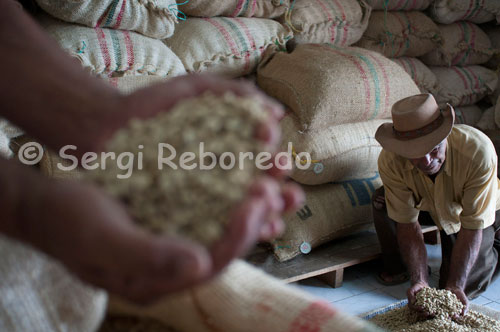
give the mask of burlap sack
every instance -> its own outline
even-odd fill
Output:
[[[18,128],[9,123],[7,120],[0,118],[0,157],[9,158],[13,157],[13,153],[10,147],[10,140],[23,134],[23,132]]]
[[[293,8],[286,16],[281,18],[281,22],[287,25],[294,30],[294,42],[299,44],[308,43],[329,43],[341,46],[348,46],[353,44],[358,41],[366,30],[370,15],[371,9],[363,0],[359,1],[347,0],[319,0],[315,1],[307,0],[298,0],[293,3]]]
[[[390,58],[403,56],[416,57],[424,55],[437,47],[441,42],[441,38],[439,29],[433,21],[423,13],[417,11],[403,12],[394,12],[374,11],[370,18],[367,30],[361,39],[356,45],[357,46],[379,52]]]
[[[440,88],[439,83],[434,73],[425,65],[417,58],[403,57],[391,59],[396,63],[402,67],[411,77],[422,93],[430,93],[434,95],[437,94]]]
[[[290,143],[294,159],[300,159],[303,163],[293,160],[292,165],[291,178],[300,183],[310,185],[318,185],[340,180],[358,178],[368,174],[373,174],[377,169],[377,162],[381,147],[374,137],[376,129],[387,120],[377,120],[332,126],[321,129],[304,132],[300,131],[300,127],[294,116],[288,114],[280,123],[282,134],[282,151],[286,151]],[[312,161],[308,167],[305,157],[300,153],[309,153]],[[299,166],[307,169],[302,170]]]
[[[494,91],[497,85],[498,78],[495,72],[481,66],[474,66],[460,67],[456,66],[448,67],[437,67],[431,66],[430,68],[436,76],[442,88],[436,98],[439,104],[443,105],[449,103],[454,107],[471,105],[476,103],[488,94]]]
[[[421,59],[426,65],[443,66],[458,66],[482,64],[488,61],[494,53],[491,43],[486,33],[473,23],[465,21],[454,23],[447,25],[438,25],[442,35],[443,43],[437,48],[421,57]]]
[[[338,238],[368,229],[373,226],[373,222],[371,210],[371,197],[375,190],[382,185],[378,172],[367,178],[333,183],[316,186],[303,186],[306,198],[305,205],[296,214],[285,217],[286,228],[285,233],[273,242],[274,253],[278,260],[285,261],[302,254],[307,254],[310,249]]]
[[[330,304],[298,289],[267,275],[261,270],[242,261],[234,261],[220,276],[206,284],[188,291],[168,297],[149,307],[138,307],[127,304],[117,299],[110,299],[109,312],[113,314],[125,314],[153,318],[182,332],[273,332],[277,331],[298,332],[312,331],[345,332],[374,332],[379,330],[361,319],[341,313]]]
[[[476,127],[484,131],[489,130],[495,130],[500,128],[496,126],[496,121],[495,107],[490,107],[483,112],[481,117],[479,121],[476,123]]]
[[[450,24],[457,21],[466,20],[478,24],[487,22],[493,20],[499,16],[500,12],[500,1],[496,0],[435,0],[430,7],[430,14],[434,21],[444,24]]]
[[[0,309],[0,331],[23,332],[29,331],[46,332],[62,331],[71,332],[92,332],[96,330],[102,320],[106,309],[107,297],[105,293],[85,285],[71,275],[58,263],[41,253],[21,243],[0,235]]]
[[[53,36],[63,49],[80,60],[83,66],[96,75],[105,76],[152,75],[165,77],[185,74],[185,70],[180,60],[165,44],[158,40],[150,38],[134,32],[120,30],[96,28],[90,28],[53,19],[45,15],[40,15],[39,21],[49,34]]]
[[[202,17],[213,17],[217,16],[234,17],[242,16],[247,17],[273,18],[282,16],[290,6],[290,0],[219,0],[215,1],[211,0],[195,0],[179,6],[179,10],[189,16]]]
[[[292,33],[278,22],[269,19],[249,18],[231,18],[219,17],[217,18],[191,18],[184,22],[179,24],[173,37],[165,41],[174,53],[178,55],[189,73],[198,73],[207,72],[222,75],[229,78],[240,77],[254,72],[261,59],[262,54],[269,45],[279,45],[283,50],[287,41],[292,37]]]
[[[373,119],[390,117],[391,106],[397,101],[411,95],[418,94],[419,90],[411,78],[401,67],[378,53],[355,47],[342,48],[327,44],[320,45],[314,44],[298,45],[291,54],[280,52],[268,57],[259,65],[258,76],[258,84],[266,93],[276,98],[288,106],[297,117],[301,125],[299,130],[310,130],[322,128],[337,124],[365,121]]]
[[[433,0],[415,0],[411,1],[405,0],[364,0],[375,10],[404,11],[408,11],[413,10],[422,11],[426,9],[430,4]]]
[[[485,65],[487,67],[494,70],[499,70],[500,68],[500,27],[496,26],[492,27],[491,25],[484,30],[489,38],[495,53],[493,56]]]
[[[107,28],[136,31],[150,37],[160,39],[164,39],[169,37],[173,34],[175,25],[178,21],[176,17],[177,13],[177,6],[175,0],[100,0],[36,0],[39,6],[52,16],[67,22],[76,23],[93,28]]]
[[[454,108],[455,112],[455,124],[464,124],[472,126],[476,126],[477,122],[481,119],[483,112],[479,107],[475,105],[470,105],[472,106],[466,106],[462,107]]]
[[[147,76],[135,76],[115,77],[107,78],[105,81],[112,86],[119,90],[124,94],[129,94],[143,88],[145,88],[151,85],[167,81],[167,78],[156,76],[149,75]]]

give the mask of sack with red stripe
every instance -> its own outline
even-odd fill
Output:
[[[472,106],[466,106],[454,108],[455,114],[455,124],[465,124],[471,126],[476,126],[476,125],[481,118],[483,112],[479,107],[475,105],[470,105]]]
[[[422,93],[430,93],[434,95],[437,94],[440,88],[439,83],[434,73],[425,65],[417,58],[403,57],[391,59],[396,63],[402,67],[412,78],[415,83],[419,88]]]
[[[429,67],[435,74],[440,84],[441,88],[440,93],[435,97],[440,105],[448,103],[455,107],[471,105],[476,103],[487,95],[493,92],[497,85],[498,78],[496,73],[484,67],[475,65],[476,66],[457,67],[459,66],[445,67]]]
[[[297,0],[292,5],[291,9],[286,16],[281,18],[281,22],[288,25],[294,32],[294,42],[299,44],[308,43],[329,43],[340,46],[348,46],[353,44],[359,40],[365,31],[370,17],[371,9],[363,0],[359,1],[345,0]]]
[[[80,0],[76,1],[72,0],[36,0],[39,6],[52,16],[67,22],[76,23],[95,28],[107,28],[129,30],[138,32],[150,37],[155,38],[162,39],[170,37],[174,31],[175,23],[177,23],[177,6],[175,0]]]
[[[377,128],[387,120],[375,120],[331,126],[321,129],[302,132],[294,115],[290,114],[282,119],[280,123],[282,134],[281,150],[291,152],[294,157],[290,176],[294,181],[308,185],[316,185],[362,177],[369,174],[373,174],[378,168],[377,164],[379,155],[382,149],[379,143],[375,140],[374,136]],[[311,157],[308,162],[306,154]]]
[[[483,64],[489,60],[494,53],[489,37],[476,25],[470,22],[465,21],[461,21],[447,25],[438,25],[442,35],[443,43],[437,48],[421,57],[421,59],[426,65],[441,66],[459,66]]]
[[[266,274],[260,269],[240,260],[236,260],[230,265],[216,278],[202,285],[183,292],[170,295],[149,306],[139,306],[130,304],[115,298],[110,298],[109,312],[112,314],[151,318],[170,326],[181,332],[270,332],[274,331],[293,332],[317,331],[340,332],[375,332],[380,330],[364,320],[340,312],[329,303],[297,288],[287,285],[280,280]]]
[[[254,72],[261,59],[262,54],[269,45],[278,45],[284,50],[286,42],[292,37],[292,32],[274,20],[257,18],[237,18],[217,17],[215,18],[191,18],[179,24],[172,38],[165,40],[165,42],[181,60],[189,73],[200,73],[207,72],[222,75],[229,78],[240,77]]]
[[[275,256],[280,261],[286,261],[302,254],[308,254],[311,250],[327,242],[371,228],[373,224],[371,198],[376,189],[383,185],[377,172],[368,177],[314,186],[302,186],[305,193],[305,202],[303,207],[293,215],[286,216],[284,220],[286,226],[285,233],[272,242]]]
[[[188,16],[201,17],[214,17],[218,16],[233,17],[250,17],[271,18],[275,18],[283,15],[290,5],[290,0],[216,0],[194,0],[179,6],[179,9]]]
[[[457,21],[466,20],[478,24],[494,20],[500,21],[500,1],[496,0],[435,0],[430,9],[431,16],[436,22],[444,24],[450,24]]]
[[[111,76],[143,75],[168,76],[176,76],[185,74],[185,69],[178,57],[162,42],[131,31],[97,28],[91,28],[75,24],[67,23],[44,15],[38,18],[41,24],[55,39],[65,51],[79,59],[84,67],[89,69],[93,74],[106,77]]]
[[[323,128],[333,125],[391,117],[391,106],[397,101],[403,98],[420,93],[418,88],[410,77],[400,66],[378,53],[355,47],[340,48],[330,44],[301,44],[290,54],[282,52],[271,54],[263,60],[259,66],[257,78],[258,84],[265,92],[286,104],[297,117],[300,123],[299,130],[311,130]]]
[[[405,11],[415,10],[418,11],[422,11],[428,8],[432,0],[365,0],[374,10]]]
[[[379,52],[390,58],[403,56],[412,57],[417,57],[429,52],[436,48],[441,42],[441,38],[439,29],[433,21],[423,13],[415,11],[403,12],[394,12],[374,11],[370,18],[367,30],[361,39],[356,45],[357,46]]]

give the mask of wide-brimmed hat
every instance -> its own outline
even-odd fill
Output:
[[[419,158],[424,156],[449,135],[453,127],[455,119],[455,113],[453,107],[448,103],[444,109],[440,109],[434,97],[430,94],[420,94],[402,99],[394,104],[391,111],[393,123],[383,123],[377,130],[375,137],[384,149],[395,153],[406,158]]]

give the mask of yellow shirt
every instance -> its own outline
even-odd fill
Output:
[[[413,166],[409,160],[386,150],[382,150],[378,162],[379,172],[385,188],[385,196],[387,209],[389,217],[397,222],[404,223],[417,222],[419,211],[428,211],[437,226],[448,234],[457,233],[462,226],[466,229],[483,229],[493,224],[495,220],[495,211],[500,209],[500,195],[496,193],[500,187],[500,182],[497,177],[497,156],[494,146],[487,136],[475,128],[465,125],[455,125],[447,139],[446,158],[444,163],[434,182],[426,175],[417,168]]]

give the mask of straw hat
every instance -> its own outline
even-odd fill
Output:
[[[453,107],[447,103],[445,110],[441,110],[433,96],[430,94],[420,94],[402,99],[394,104],[391,111],[393,123],[383,123],[377,130],[375,137],[384,149],[395,153],[406,158],[419,158],[424,156],[449,135],[453,127],[455,117],[455,113]]]

